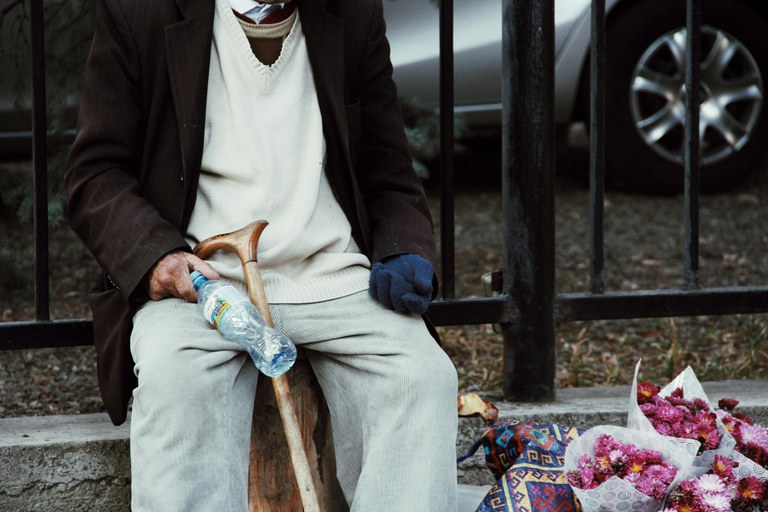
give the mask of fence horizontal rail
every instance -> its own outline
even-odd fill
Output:
[[[46,347],[67,347],[93,345],[92,320],[87,318],[79,319],[47,321],[36,320],[0,323],[0,350],[36,349]],[[513,314],[510,302],[504,297],[500,297],[439,301],[432,302],[428,313],[431,321],[440,326],[497,323],[512,322]]]
[[[554,319],[557,324],[578,321],[626,319],[768,313],[768,287],[764,286],[749,287],[724,287],[693,290],[676,289],[611,292],[601,294],[583,293],[571,293],[558,295],[555,299]],[[46,347],[68,347],[89,345],[93,343],[92,321],[86,318],[69,320],[5,322],[0,324],[0,350],[31,349]],[[510,296],[501,295],[493,297],[435,301],[430,305],[428,316],[435,325],[443,326],[489,324],[514,324],[517,312]]]
[[[514,318],[514,311],[511,300],[504,295],[490,298],[475,298],[446,301],[436,301],[431,304],[427,313],[429,318],[434,324],[439,326],[483,324],[490,323],[512,323]]]
[[[555,317],[557,322],[641,318],[695,316],[738,314],[751,314],[768,312],[768,287],[733,287],[711,288],[700,290],[667,290],[616,292],[601,294],[565,294],[558,296],[555,302],[556,312]]]
[[[93,331],[91,319],[69,319],[49,321],[40,320],[30,321],[6,322],[0,323],[0,350],[29,349],[93,345]]]

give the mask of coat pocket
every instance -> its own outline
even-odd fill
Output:
[[[97,375],[102,398],[112,421],[116,426],[125,421],[128,402],[136,385],[136,378],[133,372],[133,362],[130,354],[129,343],[132,325],[133,307],[125,301],[118,290],[101,285],[90,291],[89,302],[92,311],[94,340],[97,356]]]

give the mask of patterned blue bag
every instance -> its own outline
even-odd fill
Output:
[[[496,424],[487,430],[480,439],[461,460],[468,458],[481,444],[484,449],[487,464],[498,480],[478,508],[476,512],[532,512],[536,511],[571,512],[580,510],[563,472],[565,448],[569,442],[579,436],[584,430],[555,424],[530,424],[517,421]]]

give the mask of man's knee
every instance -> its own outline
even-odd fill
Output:
[[[405,361],[400,370],[402,378],[410,384],[410,386],[418,390],[420,395],[433,397],[448,396],[454,398],[458,388],[456,369],[448,356],[436,344],[433,350],[421,351],[415,356],[410,357]]]
[[[437,354],[431,358],[426,368],[427,378],[435,381],[437,386],[455,396],[458,386],[458,381],[457,372],[452,362],[446,353],[439,349]]]
[[[226,362],[214,353],[202,350],[190,349],[181,349],[170,351],[158,351],[154,356],[142,359],[136,366],[139,386],[137,392],[152,395],[152,401],[166,407],[183,408],[192,402],[199,407],[205,407],[207,403],[219,403],[226,398],[226,390],[230,388],[233,380],[232,372],[237,372],[237,368],[225,369]]]

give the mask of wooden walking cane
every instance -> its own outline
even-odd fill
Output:
[[[193,251],[199,257],[204,259],[217,250],[227,250],[235,252],[240,258],[243,268],[250,299],[268,325],[272,327],[272,321],[257,260],[257,248],[260,235],[269,222],[258,220],[236,231],[211,237],[197,244]],[[320,505],[308,457],[302,439],[300,426],[287,376],[285,374],[271,379],[273,384],[275,397],[281,418],[290,456],[299,490],[304,512],[321,512]],[[249,499],[249,509],[256,510]],[[254,461],[251,457],[251,469],[253,474]]]

